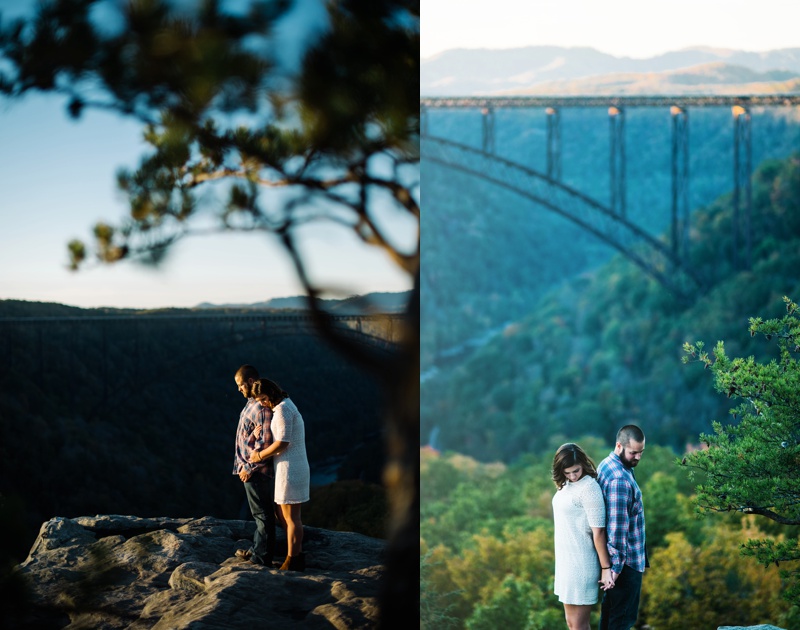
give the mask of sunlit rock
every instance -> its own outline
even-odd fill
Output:
[[[197,519],[141,518],[129,516],[108,515],[70,519],[58,517],[44,523],[27,559],[17,569],[28,582],[32,601],[23,625],[39,627],[165,629],[196,627],[243,628],[263,627],[276,628],[365,628],[377,626],[377,598],[383,571],[384,541],[352,533],[305,527],[306,571],[284,572],[271,567],[258,566],[233,556],[237,549],[249,547],[255,528],[253,521],[222,520],[208,517]],[[279,528],[276,561],[282,560],[286,552],[285,536]]]

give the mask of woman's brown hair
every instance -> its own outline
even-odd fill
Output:
[[[273,408],[280,403],[283,399],[288,398],[288,394],[276,383],[266,378],[261,378],[253,382],[252,393],[253,398],[257,399],[261,397],[266,396],[269,402],[269,406]]]
[[[559,490],[566,484],[567,480],[564,470],[578,465],[582,466],[584,474],[597,479],[596,467],[593,461],[583,450],[579,445],[572,443],[566,443],[558,448],[554,457],[552,468],[552,479]]]

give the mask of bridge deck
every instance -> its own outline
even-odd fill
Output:
[[[283,331],[313,333],[317,331],[313,317],[309,314],[244,313],[232,314],[209,313],[173,314],[154,314],[97,315],[9,317],[0,317],[0,339],[6,338],[7,343],[14,335],[13,330],[62,327],[70,328],[114,325],[127,326],[143,324],[148,326],[193,323],[229,324],[241,331],[263,331],[268,329],[274,332]],[[336,329],[355,336],[395,345],[400,342],[404,331],[405,315],[394,313],[390,314],[330,315]]]
[[[682,108],[740,106],[746,108],[760,106],[800,106],[800,94],[767,94],[763,95],[668,95],[616,96],[612,95],[580,96],[474,96],[452,97],[424,97],[419,99],[421,108],[438,109],[485,108],[538,108],[547,107],[568,108],[613,107],[664,107],[677,106]]]

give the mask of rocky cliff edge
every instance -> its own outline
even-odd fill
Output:
[[[193,519],[149,518],[107,515],[75,518],[56,518],[44,523],[27,559],[16,570],[28,582],[32,600],[18,626],[24,628],[170,629],[303,628],[367,628],[377,626],[378,600],[385,542],[358,534],[305,527],[306,571],[290,572],[259,566],[233,556],[236,550],[250,546],[256,525],[252,521],[224,520],[208,517]],[[287,546],[279,528],[276,561],[284,558]]]

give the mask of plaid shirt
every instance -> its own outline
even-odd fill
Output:
[[[260,471],[272,475],[273,471],[272,458],[263,463],[253,464],[249,462],[250,455],[253,451],[263,449],[273,442],[270,426],[273,412],[267,407],[262,407],[254,398],[249,398],[241,413],[236,433],[235,454],[233,474],[237,475],[243,470],[250,472]],[[261,435],[257,439],[252,433],[257,424],[262,426]]]
[[[616,453],[612,453],[604,459],[597,468],[598,475],[597,479],[603,492],[606,504],[608,549],[614,573],[621,573],[625,565],[642,573],[646,565],[645,536],[645,522],[641,491],[635,480],[632,469],[626,467]]]

